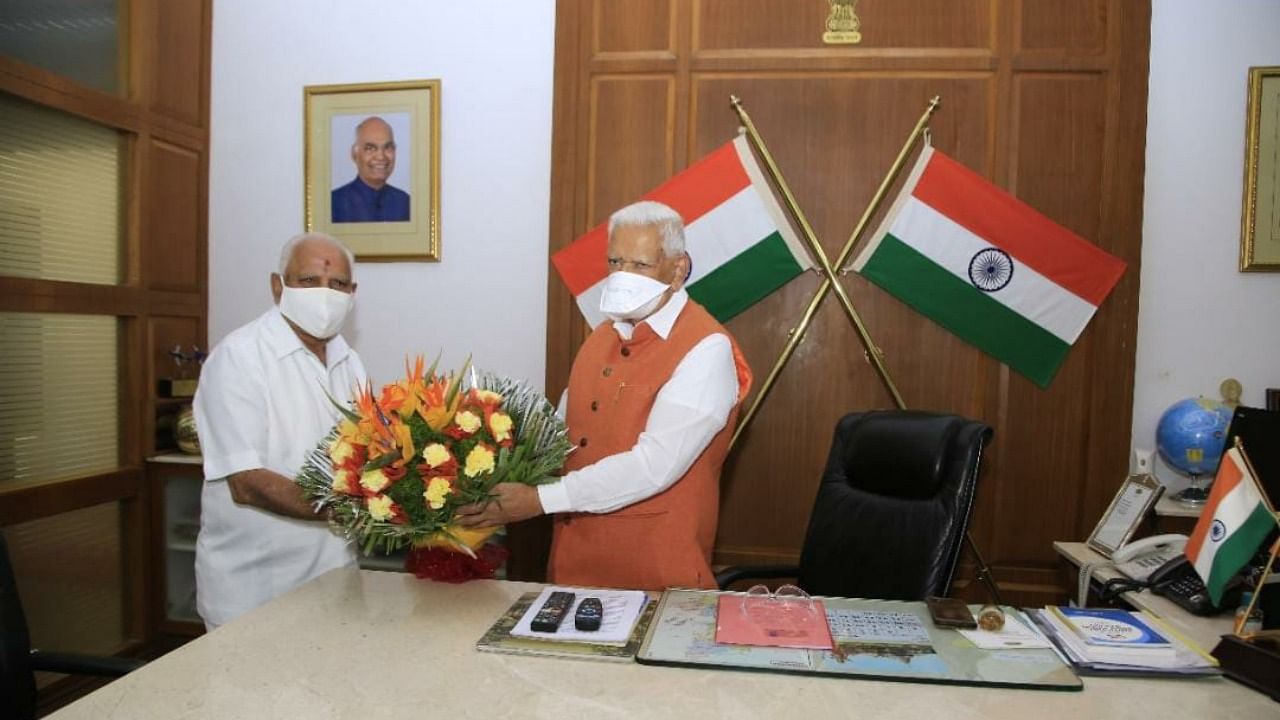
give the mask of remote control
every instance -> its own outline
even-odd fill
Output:
[[[575,593],[564,591],[553,591],[531,622],[531,630],[538,632],[555,632],[572,606],[575,597]]]
[[[594,597],[587,597],[580,602],[575,614],[575,630],[586,632],[598,630],[601,625],[603,610],[601,599]]]

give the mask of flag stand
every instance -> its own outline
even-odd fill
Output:
[[[1260,598],[1261,592],[1271,573],[1272,566],[1280,552],[1280,541],[1273,543],[1269,557],[1261,575],[1257,581],[1248,606],[1245,613],[1236,617],[1233,629],[1235,635],[1246,639],[1255,635],[1241,636],[1244,624],[1253,611]],[[1280,518],[1270,500],[1246,451],[1240,437],[1235,437],[1235,446],[1244,461],[1250,477],[1273,520],[1280,528]]]
[[[875,344],[843,286],[838,279],[834,268],[843,268],[865,229],[899,175],[916,144],[926,131],[931,117],[940,105],[940,96],[934,96],[910,134],[833,265],[829,260],[763,140],[738,97],[730,95],[731,105],[738,116],[751,144],[764,161],[768,173],[782,195],[787,208],[799,225],[813,257],[820,264],[823,281],[811,299],[797,326],[790,331],[788,340],[762,386],[738,424],[729,444],[730,451],[754,417],[779,375],[801,341],[818,308],[830,290],[834,290],[845,313],[853,324],[866,351],[866,355],[891,394],[898,409],[906,409],[906,404],[889,374],[884,362],[884,352]],[[975,558],[977,579],[986,587],[1001,614],[999,625],[1003,625],[1002,601],[992,573],[967,528],[965,538]]]

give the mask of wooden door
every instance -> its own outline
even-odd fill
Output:
[[[1061,598],[1051,541],[1084,537],[1127,470],[1140,248],[1149,3],[1108,0],[867,0],[857,4],[863,38],[859,45],[827,46],[821,40],[830,4],[818,0],[573,0],[557,5],[551,251],[555,251],[658,183],[735,135],[739,123],[728,102],[731,94],[742,98],[830,258],[835,258],[930,97],[940,95],[943,103],[930,128],[934,146],[1002,185],[1052,218],[1129,262],[1129,270],[1082,336],[1048,391],[1036,386],[852,273],[843,279],[909,408],[956,412],[993,425],[996,441],[986,455],[973,531],[1010,600],[1034,604]],[[835,422],[847,412],[894,406],[846,317],[830,296],[726,467],[715,562],[730,564],[796,560]],[[762,381],[821,279],[814,273],[800,277],[727,324]],[[586,327],[554,272],[549,287],[547,389],[553,397],[561,391]],[[543,556],[535,526],[515,529],[513,575],[536,578]]]

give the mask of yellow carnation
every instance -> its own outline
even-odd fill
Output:
[[[353,472],[344,468],[339,470],[334,474],[333,491],[349,495],[354,495],[359,494],[356,487],[357,479]]]
[[[390,484],[390,480],[385,474],[381,468],[365,471],[360,478],[360,484],[370,492],[379,493],[383,490]]]
[[[471,450],[466,459],[465,468],[465,473],[471,477],[476,477],[484,473],[493,472],[495,465],[495,457],[493,452],[488,448],[482,445],[478,445]]]
[[[469,434],[476,432],[481,427],[481,419],[476,414],[466,410],[463,410],[455,415],[454,421],[457,426],[465,432]]]
[[[423,459],[426,464],[431,467],[437,467],[449,461],[451,457],[447,448],[443,445],[439,443],[433,443],[426,446],[423,451]]]
[[[375,520],[382,521],[388,520],[393,517],[393,501],[388,497],[384,495],[376,495],[369,498],[366,503],[369,513]]]
[[[444,503],[452,488],[450,481],[444,477],[434,477],[430,481],[424,494],[424,498],[428,506],[433,510],[438,510],[443,507]]]
[[[489,425],[495,439],[500,442],[507,440],[511,437],[511,433],[513,425],[513,421],[511,417],[504,413],[497,412],[490,415]]]
[[[328,452],[330,458],[335,466],[342,463],[351,457],[355,453],[355,449],[353,445],[343,437],[339,436],[330,444]]]

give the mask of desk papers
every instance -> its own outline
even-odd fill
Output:
[[[646,594],[642,591],[551,586],[545,588],[511,631],[513,636],[561,642],[579,642],[596,644],[625,645],[648,599]],[[574,604],[555,633],[533,631],[530,626],[533,618],[553,591],[566,591],[575,593]],[[586,597],[597,597],[602,601],[603,613],[600,629],[586,632],[576,630],[574,624],[574,614],[579,603]]]
[[[1083,684],[1055,649],[1006,649],[993,652],[977,648],[952,629],[933,627],[925,603],[821,597],[833,635],[833,649],[805,649],[722,644],[715,641],[717,608],[722,592],[668,589],[664,594],[635,660],[647,664],[734,668],[833,676],[902,680],[917,682],[1079,691]]]
[[[531,656],[544,656],[614,662],[632,662],[653,618],[656,602],[647,602],[626,645],[616,645],[580,642],[562,642],[513,636],[510,632],[531,607],[542,607],[536,602],[540,593],[530,592],[522,595],[486,632],[476,643],[476,649],[481,652]]]
[[[1013,648],[1053,648],[1053,644],[1047,638],[1026,625],[1013,613],[1006,613],[1005,625],[998,631],[958,629],[959,633],[979,648],[989,650],[1001,650]]]
[[[791,601],[726,594],[720,596],[717,611],[715,639],[716,643],[770,647],[832,649],[832,639],[827,623],[827,615],[822,602],[815,600]]]

